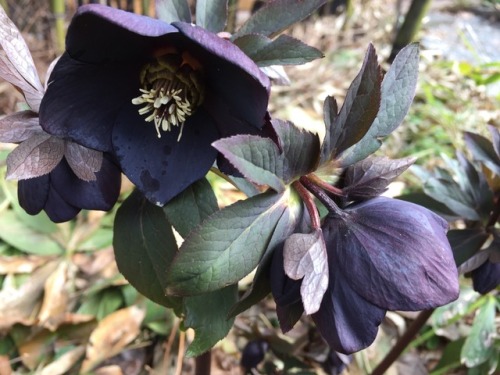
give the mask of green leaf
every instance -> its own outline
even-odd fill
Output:
[[[279,142],[279,148],[270,138],[248,135],[239,135],[219,140],[212,145],[220,152],[249,180],[260,185],[267,185],[278,192],[284,191],[286,185],[295,179],[312,171],[317,163],[319,152],[320,143],[317,135],[300,129],[289,122],[278,120],[273,120],[272,125],[278,136]]]
[[[196,0],[196,24],[200,26],[209,31],[216,33],[223,31],[226,25],[227,18],[228,4],[228,0]]]
[[[93,251],[97,250],[102,249],[111,245],[113,240],[113,230],[109,228],[100,228],[93,233],[87,238],[82,241],[78,246],[77,251]]]
[[[335,158],[345,150],[363,138],[376,118],[378,113],[381,99],[381,71],[377,61],[377,56],[374,47],[370,44],[366,53],[362,67],[348,89],[344,103],[339,113],[335,116],[333,121],[327,123],[331,125],[326,131],[325,140],[323,144],[321,161],[325,161],[331,158]]]
[[[169,23],[180,21],[190,23],[192,22],[191,17],[189,6],[187,0],[156,0],[156,8],[157,14],[159,19],[165,22],[171,24]]]
[[[432,373],[433,375],[444,374],[449,373],[449,371],[456,368],[461,366],[460,357],[460,352],[465,340],[465,338],[454,341],[449,342],[444,349],[440,359],[437,365],[433,368]]]
[[[118,309],[123,303],[123,298],[121,293],[118,289],[114,288],[104,290],[99,297],[100,298],[96,314],[96,319],[101,320],[105,317]]]
[[[494,296],[488,296],[486,303],[482,305],[474,320],[472,328],[465,342],[461,352],[461,361],[468,367],[475,367],[489,360],[491,356],[495,354],[495,350],[494,345],[496,333],[495,321],[496,311],[496,302]]]
[[[216,290],[235,283],[252,271],[257,265],[267,246],[277,224],[285,209],[290,195],[289,191],[279,194],[267,192],[236,203],[217,212],[208,218],[186,238],[168,273],[168,282],[167,293],[175,295],[194,295]]]
[[[449,221],[457,220],[459,216],[452,212],[447,206],[440,202],[421,192],[416,192],[407,194],[397,197],[398,199],[414,203],[425,207],[431,210]]]
[[[309,62],[324,56],[321,51],[313,47],[309,46],[301,41],[284,34],[273,40],[263,35],[257,34],[248,34],[234,40],[234,43],[241,49],[260,67],[275,65],[297,65]]]
[[[28,254],[43,255],[59,255],[63,253],[63,250],[58,243],[45,234],[37,231],[25,225],[13,211],[3,211],[0,215],[0,238],[7,243],[16,248]]]
[[[279,34],[284,30],[295,23],[305,18],[326,2],[326,0],[275,0],[269,2],[257,11],[253,15],[233,36],[233,40],[241,36],[248,34],[262,34],[269,37],[273,37]]]
[[[168,220],[182,237],[185,238],[193,228],[200,224],[202,220],[218,210],[218,203],[210,183],[205,178],[195,182],[172,200],[163,208]]]
[[[396,57],[390,68],[382,81],[380,109],[377,116],[368,131],[360,141],[345,151],[341,156],[340,162],[342,167],[346,167],[356,162],[365,158],[380,148],[382,141],[381,139],[387,136],[401,124],[408,111],[414,96],[418,77],[419,49],[418,44],[414,43],[402,49]]]
[[[215,345],[220,340],[226,336],[234,323],[234,318],[227,318],[229,308],[237,301],[238,288],[236,284],[218,290],[197,296],[193,296],[185,298],[184,303],[185,318],[183,326],[195,329],[195,336],[194,340],[187,349],[186,356],[191,357],[197,356],[205,352]]]
[[[487,167],[493,171],[498,175],[500,175],[500,159],[495,150],[490,140],[489,140],[481,135],[470,132],[464,132],[464,139],[468,148],[472,153],[475,159],[484,163]]]
[[[158,207],[147,201],[141,193],[134,191],[123,203],[116,213],[113,243],[116,261],[120,271],[129,282],[142,294],[158,304],[168,307],[178,307],[180,299],[165,296],[167,271],[177,251],[176,240],[170,225],[162,208]]]

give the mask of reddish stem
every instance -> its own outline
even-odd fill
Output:
[[[342,196],[344,195],[343,190],[339,188],[332,185],[326,182],[314,174],[312,173],[306,176],[306,178],[313,183],[324,190],[338,196]]]
[[[319,214],[313,198],[309,192],[299,181],[296,181],[291,184],[295,189],[301,198],[305,205],[311,219],[313,229],[320,229],[321,226]]]

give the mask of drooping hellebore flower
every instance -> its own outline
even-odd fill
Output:
[[[327,250],[329,270],[329,285],[318,311],[311,315],[324,338],[333,349],[342,353],[350,353],[361,350],[371,344],[375,338],[380,324],[387,310],[417,311],[443,305],[457,298],[459,291],[457,271],[450,246],[446,236],[448,225],[443,219],[423,207],[399,200],[382,197],[378,197],[348,206],[342,211],[332,212],[323,220],[322,229]],[[274,295],[282,317],[296,315],[296,299],[281,291],[282,297],[277,299],[273,288]],[[271,284],[292,285],[283,272],[279,276],[273,270]],[[293,288],[293,292],[300,299],[298,287]]]
[[[0,118],[0,142],[20,144],[7,156],[7,179],[18,179],[18,197],[20,205],[30,214],[37,214],[43,210],[48,214],[49,218],[55,222],[67,221],[75,217],[81,209],[110,210],[118,198],[121,182],[121,172],[118,166],[112,161],[110,156],[47,133],[40,127],[38,112],[45,90],[40,80],[30,52],[19,31],[0,6],[0,26],[3,32],[0,42],[0,76],[9,82],[22,92],[31,110],[19,112]]]
[[[217,152],[210,144],[219,138],[241,133],[258,133],[265,123],[270,85],[269,80],[249,58],[231,42],[194,25],[181,22],[167,24],[158,20],[99,5],[87,5],[79,8],[68,29],[65,52],[51,73],[48,89],[40,108],[41,124],[46,131],[100,151],[113,153],[127,177],[153,202],[162,205],[192,183],[205,175],[216,159]]]
[[[486,294],[496,288],[500,283],[500,263],[494,263],[487,259],[483,264],[471,272],[473,283],[473,287],[475,291],[482,294]]]

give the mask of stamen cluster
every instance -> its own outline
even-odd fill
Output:
[[[155,62],[145,65],[141,72],[141,95],[133,99],[132,103],[136,105],[146,104],[138,110],[141,115],[148,115],[144,120],[148,122],[154,122],[158,137],[161,137],[160,128],[164,131],[171,131],[174,126],[180,126],[178,141],[181,139],[183,126],[187,118],[192,115],[197,108],[202,103],[204,96],[204,89],[201,71],[194,68],[178,54],[169,54],[158,58]]]

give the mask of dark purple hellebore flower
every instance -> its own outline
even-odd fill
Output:
[[[205,175],[216,159],[217,152],[210,144],[219,138],[241,133],[258,133],[265,122],[270,86],[269,80],[243,52],[229,41],[199,27],[181,22],[167,24],[158,20],[94,4],[80,7],[68,28],[65,52],[51,74],[47,92],[42,101],[40,111],[41,124],[48,133],[72,140],[90,148],[115,154],[123,172],[152,202],[162,205],[192,183]]]
[[[486,294],[496,288],[500,283],[500,263],[494,263],[488,260],[486,260],[483,264],[476,269],[472,271],[471,276],[472,274],[473,286],[474,290],[482,294]]]
[[[371,344],[376,336],[378,328],[387,310],[402,310],[413,311],[431,308],[449,303],[459,296],[458,275],[451,249],[446,236],[448,225],[443,219],[423,207],[399,200],[382,197],[378,197],[359,203],[350,205],[338,214],[330,213],[324,220],[322,227],[329,262],[329,286],[324,296],[319,310],[312,317],[321,333],[332,349],[346,354],[361,350]],[[287,281],[283,270],[280,276],[274,275],[270,282],[283,287]],[[287,295],[284,316],[290,316],[293,312],[290,302],[295,299],[283,292],[281,298]],[[300,297],[297,287],[288,280],[288,285],[296,296]],[[273,267],[273,273],[277,272],[278,267]],[[279,299],[275,301],[280,305]]]

